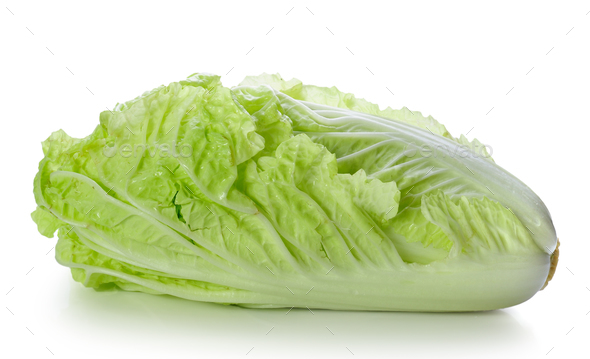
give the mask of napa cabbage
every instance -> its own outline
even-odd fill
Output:
[[[441,123],[416,111],[385,109],[334,88],[305,85],[297,80],[284,81],[278,74],[247,77],[238,87],[223,87],[218,76],[198,72],[179,82],[155,89],[100,114],[100,122],[88,137],[77,139],[57,130],[42,145],[44,155],[33,184],[37,209],[31,214],[41,234],[51,238],[57,231],[56,260],[71,269],[73,279],[97,290],[120,289],[256,308],[295,307],[358,310],[465,311],[497,309],[518,304],[532,297],[551,277],[557,261],[557,238],[548,210],[535,193],[492,160],[488,148],[478,141],[453,137]]]

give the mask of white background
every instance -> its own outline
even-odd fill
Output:
[[[0,217],[3,232],[0,250],[0,332],[2,357],[68,358],[171,357],[232,357],[413,358],[433,357],[466,358],[589,358],[587,339],[590,333],[590,262],[588,157],[590,81],[590,5],[589,1],[529,2],[414,2],[410,5],[367,1],[346,3],[252,2],[133,2],[105,1],[96,3],[9,1],[0,8],[1,145],[2,163]],[[35,207],[31,186],[42,151],[39,143],[60,127],[74,137],[86,137],[98,123],[98,113],[153,88],[204,71],[219,74],[226,86],[236,85],[244,76],[279,72],[286,78],[296,77],[307,83],[332,86],[393,108],[408,107],[439,119],[456,136],[463,132],[492,146],[495,161],[526,182],[544,201],[551,212],[562,244],[559,268],[549,287],[524,304],[495,312],[464,314],[371,313],[294,310],[249,310],[133,293],[98,293],[80,286],[53,258],[55,241],[38,234],[29,214]]]

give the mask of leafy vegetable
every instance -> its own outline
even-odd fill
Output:
[[[285,81],[277,75],[248,76],[240,86],[230,89],[222,86],[217,75],[195,74],[185,80],[160,87],[100,115],[100,125],[85,139],[73,139],[60,130],[43,142],[44,157],[33,185],[37,208],[32,216],[42,234],[51,238],[57,229],[56,261],[71,268],[74,279],[98,290],[113,288],[252,307],[302,307],[367,310],[464,311],[496,309],[522,303],[540,289],[555,269],[557,240],[548,210],[528,187],[493,162],[481,142],[452,137],[443,125],[414,111],[385,109],[334,89],[305,85],[297,80]]]

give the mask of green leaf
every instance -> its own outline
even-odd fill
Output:
[[[31,217],[36,224],[39,232],[46,237],[52,238],[57,230],[61,227],[66,225],[66,223],[62,222],[49,211],[42,207],[37,207],[35,211],[31,213]]]

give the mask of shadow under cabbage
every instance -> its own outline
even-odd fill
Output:
[[[423,313],[336,311],[310,309],[246,309],[240,307],[190,301],[168,296],[159,296],[118,291],[99,292],[73,284],[71,288],[69,305],[62,311],[60,318],[65,323],[72,321],[78,324],[77,329],[107,335],[113,340],[131,343],[134,337],[143,342],[157,341],[162,345],[162,341],[198,343],[228,342],[228,346],[220,349],[232,354],[243,355],[254,346],[258,353],[265,352],[270,355],[286,348],[305,354],[339,351],[342,355],[351,353],[341,351],[348,349],[352,352],[376,356],[386,351],[401,353],[431,352],[439,357],[453,354],[468,353],[476,350],[485,356],[485,348],[503,348],[512,352],[529,352],[536,344],[532,330],[521,325],[509,312],[513,309],[467,313]]]

